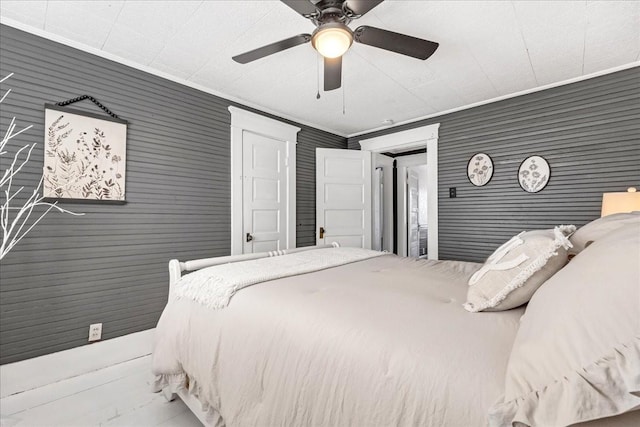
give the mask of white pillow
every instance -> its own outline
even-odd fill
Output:
[[[621,226],[631,223],[640,224],[640,211],[635,211],[630,213],[622,213],[614,214],[599,218],[588,223],[576,231],[570,238],[573,248],[569,250],[569,254],[577,254],[584,250],[589,243],[595,241],[604,237]]]
[[[533,296],[521,320],[507,367],[504,398],[489,411],[490,426],[510,426],[519,423],[529,426],[565,426],[620,414],[640,408],[640,224],[628,224],[598,240],[545,283]]]
[[[471,312],[488,311],[500,311],[517,307],[529,301],[531,297],[538,287],[565,265],[567,261],[567,250],[572,245],[566,236],[575,231],[575,226],[558,226],[551,230],[538,230],[520,233],[501,246],[489,257],[485,263],[469,280],[469,287],[465,309]]]

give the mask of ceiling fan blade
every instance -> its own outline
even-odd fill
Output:
[[[338,57],[336,58],[324,58],[324,91],[330,91],[341,87],[342,63],[342,57]]]
[[[347,0],[346,3],[347,7],[358,16],[362,16],[380,4],[384,0]]]
[[[439,45],[438,43],[390,31],[368,26],[360,26],[354,32],[354,40],[360,43],[376,47],[409,56],[419,59],[424,60],[431,56],[435,52]]]
[[[299,34],[299,35],[283,40],[249,51],[233,57],[231,58],[238,63],[245,64],[267,56],[308,42],[312,39],[310,34]]]
[[[317,13],[317,9],[314,4],[313,4],[308,0],[280,0],[285,4],[298,13],[303,16],[311,15]]]

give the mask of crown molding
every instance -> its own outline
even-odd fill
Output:
[[[173,76],[165,72],[154,69],[149,66],[141,64],[135,62],[96,48],[49,32],[45,30],[21,23],[12,19],[0,16],[0,23],[61,44],[86,52],[162,78],[224,99],[234,103],[261,111],[298,124],[304,125],[336,135],[346,138],[346,134],[338,132],[332,129],[291,116],[279,111],[273,110],[244,99],[206,87],[179,77]]]
[[[497,97],[487,100],[474,103],[432,114],[410,119],[393,124],[393,126],[383,126],[347,135],[347,138],[351,138],[364,135],[378,131],[392,129],[404,125],[417,122],[428,119],[435,118],[452,113],[516,97],[578,82],[640,66],[640,61],[635,61],[630,63],[604,70],[573,78],[529,89]]]
[[[121,57],[49,32],[45,30],[21,23],[12,19],[0,16],[0,23],[80,50],[177,83],[230,101],[239,104],[300,124],[346,138],[352,138],[383,130],[389,130],[404,125],[413,123],[496,102],[586,80],[597,77],[640,66],[640,61],[635,61],[627,64],[553,83],[521,91],[458,107],[444,111],[415,118],[396,123],[391,126],[382,126],[349,134],[341,132],[267,108],[244,99],[206,87],[152,68]]]

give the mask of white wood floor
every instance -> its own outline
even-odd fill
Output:
[[[180,399],[167,403],[161,393],[152,393],[151,388],[153,377],[150,370],[152,356],[146,356],[93,372],[0,399],[0,423],[1,427],[90,426],[154,426],[201,427],[202,425]]]

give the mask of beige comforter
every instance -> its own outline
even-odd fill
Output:
[[[239,291],[226,308],[214,310],[185,299],[169,302],[158,324],[153,363],[158,388],[169,386],[174,390],[185,385],[204,403],[213,418],[221,417],[228,426],[389,426],[404,425],[427,426],[478,426],[486,424],[486,411],[503,393],[506,364],[523,309],[489,313],[469,313],[463,309],[469,276],[481,266],[474,263],[416,260],[388,255],[316,272],[257,284]]]

